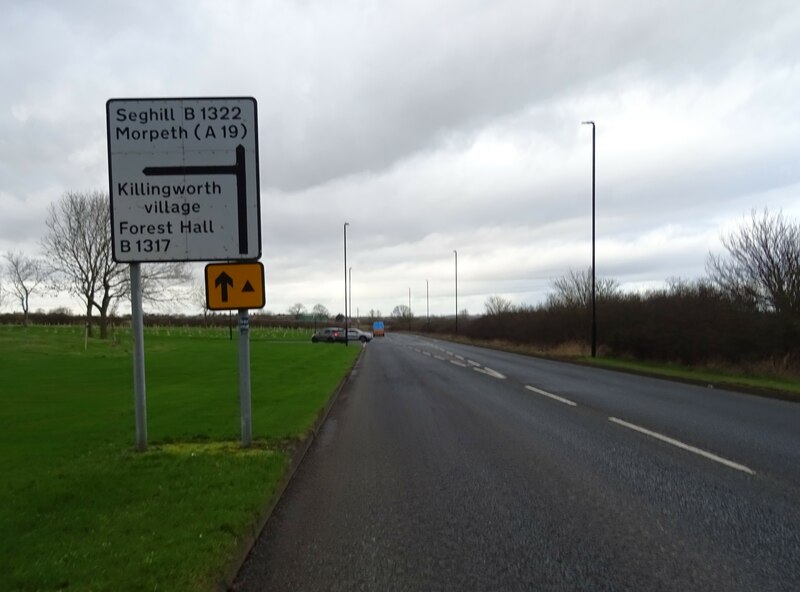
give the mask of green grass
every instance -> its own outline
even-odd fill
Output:
[[[210,590],[226,568],[241,539],[272,498],[290,460],[285,444],[305,435],[361,349],[309,344],[307,331],[296,336],[255,329],[251,341],[252,395],[254,448],[239,448],[238,341],[228,339],[228,330],[148,329],[145,336],[149,449],[145,454],[133,452],[134,432],[132,369],[129,335],[117,332],[117,343],[90,339],[86,351],[80,328],[0,327],[0,464],[3,486],[0,490],[0,590],[151,590],[187,591]]]
[[[748,375],[741,373],[654,363],[632,361],[614,358],[599,357],[594,359],[590,357],[581,357],[582,362],[608,368],[644,373],[719,386],[738,387],[748,389],[760,390],[786,394],[789,399],[800,400],[800,384],[796,379]]]
[[[670,378],[702,384],[710,384],[718,387],[742,390],[765,396],[796,401],[800,402],[800,382],[795,375],[766,366],[756,367],[755,371],[750,368],[733,368],[724,370],[714,368],[681,366],[673,364],[637,361],[627,359],[606,357],[591,358],[587,353],[589,348],[587,343],[569,342],[547,348],[534,345],[513,343],[501,340],[479,340],[450,337],[449,339],[459,342],[532,356],[586,364],[605,368]],[[763,369],[767,370],[759,373],[758,368]]]

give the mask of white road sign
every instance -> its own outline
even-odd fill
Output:
[[[254,97],[228,98],[112,99],[107,102],[107,125],[113,256],[119,262],[208,261],[217,260],[257,260],[261,255],[257,105]]]

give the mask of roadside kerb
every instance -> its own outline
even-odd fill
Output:
[[[362,348],[350,369],[337,386],[325,406],[320,412],[308,436],[295,447],[288,469],[276,488],[275,494],[269,503],[244,535],[232,557],[228,567],[217,583],[216,588],[217,592],[229,592],[243,564],[260,536],[270,517],[318,434],[327,417],[341,392],[356,370],[361,361],[366,348]]]

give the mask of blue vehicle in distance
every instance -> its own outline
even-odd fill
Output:
[[[375,321],[373,324],[373,337],[384,337],[385,335],[384,323],[381,321]]]

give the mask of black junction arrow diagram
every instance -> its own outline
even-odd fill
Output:
[[[239,239],[239,246],[240,254],[247,254],[248,239],[246,201],[246,182],[245,149],[241,144],[235,148],[236,160],[235,165],[169,166],[159,166],[145,167],[142,172],[147,176],[156,176],[173,175],[177,176],[196,175],[224,175],[231,174],[236,176],[237,188],[238,221]],[[224,296],[223,301],[227,300]]]
[[[214,284],[216,288],[217,287],[221,286],[221,297],[223,303],[228,301],[228,288],[233,286],[233,280],[228,274],[223,271],[215,280]]]

